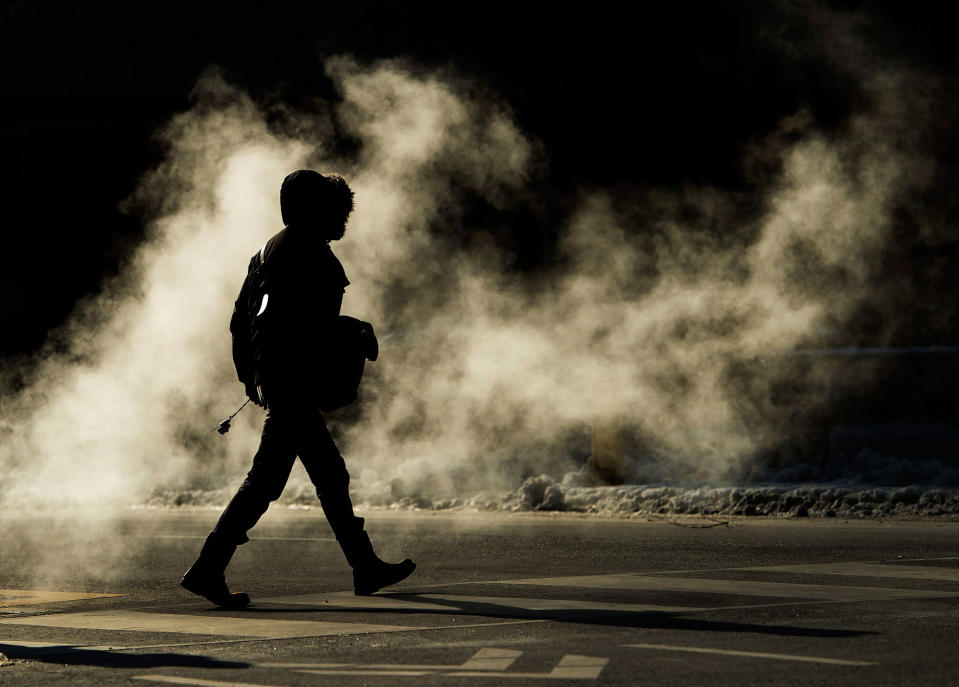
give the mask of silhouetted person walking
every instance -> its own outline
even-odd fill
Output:
[[[220,606],[246,606],[250,599],[245,593],[230,593],[223,574],[238,545],[249,541],[247,533],[284,489],[295,459],[299,455],[316,490],[325,514],[353,572],[355,594],[364,596],[406,578],[416,567],[410,558],[394,565],[381,561],[375,554],[361,518],[355,516],[348,491],[349,473],[320,413],[352,401],[365,358],[375,360],[378,348],[370,324],[338,315],[348,280],[328,242],[342,238],[353,204],[353,192],[343,178],[302,169],[287,176],[281,187],[281,212],[285,228],[270,239],[252,259],[231,319],[234,364],[251,400],[267,409],[261,440],[248,475],[208,536],[199,556],[181,580],[182,586]]]

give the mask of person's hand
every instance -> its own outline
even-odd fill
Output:
[[[245,385],[247,397],[257,406],[263,407],[263,401],[260,395],[258,387],[253,383],[248,383]]]
[[[368,322],[362,322],[361,336],[363,343],[365,356],[368,361],[376,361],[379,354],[379,345],[372,324]]]

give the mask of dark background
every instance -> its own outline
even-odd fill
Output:
[[[743,146],[773,129],[778,120],[805,105],[824,129],[839,127],[863,98],[854,80],[822,54],[783,49],[807,41],[814,31],[799,11],[769,3],[723,2],[580,3],[571,8],[527,3],[298,3],[269,2],[100,4],[41,1],[0,3],[0,53],[4,65],[0,104],[0,192],[3,228],[3,267],[0,271],[0,356],[9,361],[37,349],[49,329],[63,322],[78,298],[97,290],[105,276],[115,273],[143,235],[144,218],[121,212],[120,205],[164,151],[151,134],[174,113],[190,107],[190,91],[207,65],[220,65],[228,79],[259,98],[280,99],[300,108],[335,95],[321,68],[325,55],[348,53],[362,59],[402,56],[473,79],[478,87],[495,91],[509,104],[522,130],[542,143],[549,170],[535,182],[539,211],[527,220],[536,227],[510,239],[517,269],[534,270],[548,260],[553,229],[571,208],[578,188],[603,187],[622,190],[704,183],[748,196],[752,183],[741,167]],[[948,11],[915,3],[840,2],[822,5],[827,9],[858,12],[871,19],[863,29],[875,51],[940,73],[951,83],[959,65]],[[939,293],[956,269],[954,246],[910,246],[904,265],[917,250],[942,261],[942,277],[928,288]],[[957,159],[956,136],[943,135],[935,153],[944,170],[954,169]],[[931,342],[915,331],[907,343],[951,343],[956,331],[947,327]]]

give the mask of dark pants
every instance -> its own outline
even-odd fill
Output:
[[[267,510],[271,502],[279,498],[287,482],[295,459],[299,456],[315,488],[325,514],[337,540],[343,545],[349,545],[363,532],[364,519],[355,516],[348,490],[350,478],[344,462],[326,426],[320,411],[309,403],[291,397],[268,398],[268,410],[259,447],[254,457],[253,465],[239,489],[219,519],[212,533],[215,538],[227,545],[238,545],[249,541],[247,533]]]

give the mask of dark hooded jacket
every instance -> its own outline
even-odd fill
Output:
[[[314,232],[287,227],[276,234],[251,258],[247,274],[237,298],[230,326],[233,342],[233,357],[239,380],[246,386],[249,394],[258,385],[307,391],[317,382],[324,362],[327,358],[348,280],[341,264],[325,241]]]

